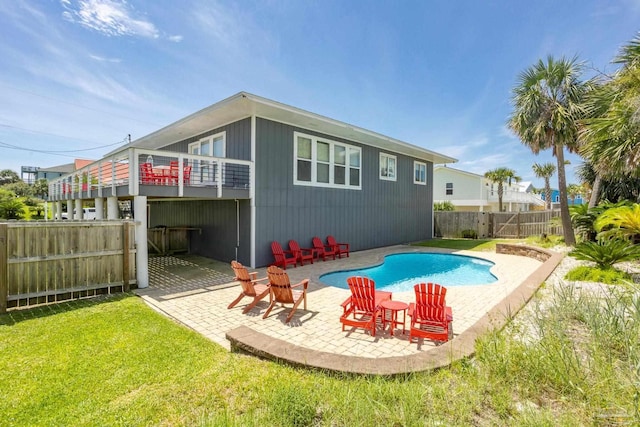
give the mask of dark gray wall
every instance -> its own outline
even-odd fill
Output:
[[[324,240],[328,234],[334,235],[339,242],[349,242],[352,250],[360,250],[432,238],[432,186],[433,164],[427,163],[427,186],[413,184],[413,159],[386,151],[397,156],[397,181],[393,182],[379,180],[379,156],[380,150],[351,141],[329,136],[328,139],[362,147],[362,190],[293,186],[293,132],[298,131],[309,134],[320,135],[316,132],[258,118],[256,137],[256,266],[262,266],[274,262],[269,245],[275,240],[286,246],[289,239],[295,239],[304,247],[310,247],[312,237],[317,235]]]
[[[207,136],[226,131],[226,157],[241,160],[251,160],[251,119],[247,118],[206,132],[189,138],[179,142],[160,148],[163,150],[187,153],[189,144]]]
[[[177,227],[184,226],[201,228],[201,233],[194,231],[190,232],[190,252],[199,255],[227,262],[235,259],[237,238],[236,202],[232,200],[186,200],[182,201],[158,202],[149,201],[149,229],[158,226]],[[242,264],[250,265],[250,205],[249,200],[239,200],[240,219],[239,223],[240,243],[238,250],[238,259]]]

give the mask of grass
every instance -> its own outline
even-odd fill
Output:
[[[496,243],[508,243],[521,242],[521,240],[507,240],[485,239],[474,239],[445,238],[441,239],[433,239],[420,242],[413,244],[417,246],[452,249],[457,250],[468,250],[489,252],[490,251],[495,251]]]
[[[537,339],[522,340],[524,327],[515,323],[502,332],[490,331],[478,341],[475,358],[455,363],[452,368],[391,378],[341,375],[298,369],[244,355],[229,352],[192,331],[151,310],[138,298],[126,295],[23,310],[0,315],[0,417],[3,425],[120,425],[293,426],[326,425],[337,426],[368,425],[412,426],[437,425],[524,425],[537,426],[611,424],[617,420],[639,423],[638,406],[640,391],[639,363],[640,299],[637,294],[620,292],[604,304],[568,292],[555,298],[553,304],[544,311],[535,311],[530,320]]]

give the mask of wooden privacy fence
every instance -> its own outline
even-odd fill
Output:
[[[458,212],[436,211],[434,215],[434,236],[439,237],[457,238],[468,236],[470,231],[474,231],[477,238],[522,238],[534,235],[551,234],[562,234],[562,227],[552,222],[552,218],[559,217],[559,211],[507,212]]]
[[[132,221],[98,221],[68,222],[56,221],[52,222],[20,222],[0,223],[0,313],[10,308],[46,303],[118,291],[128,291],[131,284],[136,282],[135,247],[135,227]]]

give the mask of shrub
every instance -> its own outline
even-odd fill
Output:
[[[466,229],[461,231],[461,236],[462,238],[477,239],[478,237],[477,233],[475,230],[471,229]]]
[[[452,202],[448,201],[443,201],[445,202],[438,202],[434,203],[433,208],[434,206],[434,211],[454,211],[455,207]]]
[[[571,256],[580,260],[591,261],[597,264],[600,268],[604,269],[611,268],[613,264],[623,261],[628,261],[640,258],[640,245],[633,245],[625,240],[614,239],[597,242],[583,242],[577,245],[574,250],[570,252]]]
[[[580,266],[571,270],[565,275],[565,279],[573,281],[578,281],[597,282],[607,284],[622,284],[633,281],[631,275],[625,272],[613,268],[603,269],[595,267],[584,266]]]

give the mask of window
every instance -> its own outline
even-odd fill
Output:
[[[396,157],[385,153],[380,153],[380,179],[385,180],[396,181]]]
[[[446,189],[445,194],[448,195],[453,195],[453,183],[446,183]]]
[[[361,148],[329,140],[319,137],[294,132],[294,185],[301,185],[343,188],[361,189]]]
[[[426,185],[426,164],[421,162],[414,161],[414,184],[417,184]]]
[[[188,149],[189,153],[199,155],[219,157],[225,157],[225,153],[226,149],[225,145],[226,136],[226,132],[223,132],[203,138],[196,142],[189,144]]]

